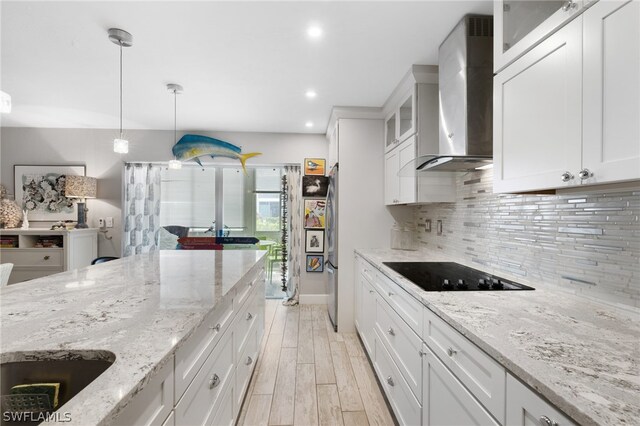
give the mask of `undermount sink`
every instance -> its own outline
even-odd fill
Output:
[[[57,411],[66,403],[92,382],[113,364],[115,356],[111,351],[78,351],[64,354],[40,353],[23,353],[11,354],[11,360],[0,363],[0,369],[2,404],[1,425],[21,425],[38,424],[40,421],[30,422],[18,422],[8,421],[6,411],[11,411],[17,401],[10,395],[10,391],[13,386],[26,384],[49,383],[59,383],[58,406],[54,409],[45,411],[50,413]],[[33,413],[41,412],[43,410],[37,410]]]

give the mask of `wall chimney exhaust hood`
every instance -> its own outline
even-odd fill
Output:
[[[466,15],[456,26],[439,48],[439,154],[417,157],[412,163],[414,172],[439,171],[463,171],[491,167],[493,150],[492,136],[493,132],[493,16]]]

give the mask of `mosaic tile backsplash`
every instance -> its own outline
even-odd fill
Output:
[[[619,192],[576,193],[569,195],[498,195],[492,193],[492,170],[460,174],[457,179],[457,202],[416,206],[414,214],[418,224],[418,240],[421,248],[442,251],[454,260],[515,280],[535,286],[541,282],[545,285],[559,286],[569,291],[623,306],[640,307],[640,188]],[[437,234],[437,220],[443,223],[442,235]],[[427,231],[426,220],[431,219],[431,231]]]

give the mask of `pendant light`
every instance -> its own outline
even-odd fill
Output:
[[[177,143],[177,95],[183,92],[183,87],[178,84],[167,84],[167,90],[174,95],[174,143]],[[174,157],[174,159],[170,160],[168,164],[169,169],[181,169],[181,163],[178,159]]]
[[[110,41],[119,46],[120,50],[120,61],[119,76],[120,80],[119,93],[120,96],[119,101],[120,120],[119,137],[114,139],[113,144],[113,149],[115,153],[125,154],[129,152],[128,142],[129,141],[123,138],[122,119],[123,80],[123,65],[122,47],[131,47],[133,44],[133,39],[131,34],[123,30],[115,28],[108,29],[108,36]]]

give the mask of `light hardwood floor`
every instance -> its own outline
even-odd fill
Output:
[[[283,306],[281,300],[267,300],[265,318],[265,334],[257,366],[252,378],[237,425],[302,425],[306,426],[321,425],[394,425],[394,419],[390,413],[360,341],[355,333],[335,333],[330,325],[326,305],[303,305],[291,307]]]

